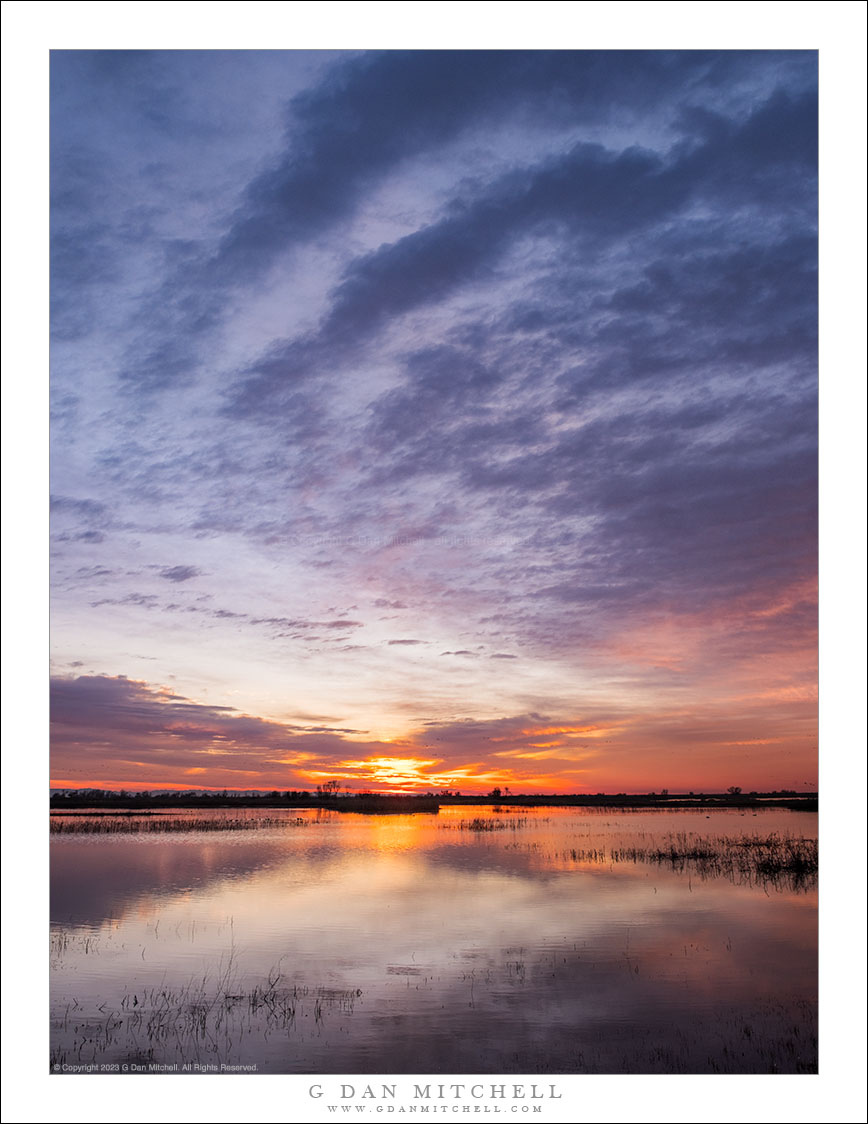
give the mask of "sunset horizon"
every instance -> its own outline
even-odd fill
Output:
[[[196,729],[201,739],[201,722],[214,722],[210,754],[219,755],[221,742],[234,757],[243,751],[231,727],[255,724],[260,741],[252,740],[246,751],[260,765],[256,770],[220,769],[219,765],[178,765],[179,775],[155,772],[153,765],[135,761],[135,744],[130,744],[124,761],[125,742],[116,718],[110,729],[121,764],[114,777],[109,769],[86,779],[73,776],[91,743],[78,742],[65,723],[60,703],[54,708],[55,746],[62,745],[72,764],[72,777],[52,776],[49,789],[164,790],[313,791],[331,781],[350,792],[435,792],[456,789],[460,794],[485,796],[496,787],[517,795],[640,794],[647,792],[722,792],[734,785],[745,791],[816,791],[815,780],[784,780],[774,771],[781,740],[745,740],[717,744],[713,768],[703,775],[687,772],[689,760],[679,770],[672,764],[622,777],[603,765],[591,763],[594,740],[613,743],[614,726],[554,726],[544,723],[540,716],[454,724],[453,739],[461,747],[473,742],[487,761],[471,760],[444,770],[445,759],[431,755],[435,742],[442,743],[448,736],[443,727],[429,727],[416,736],[387,741],[358,741],[331,736],[337,745],[328,750],[309,744],[319,736],[230,710],[193,704],[165,689],[149,692],[144,685],[120,679],[119,686],[132,688],[141,703],[151,695],[154,709],[146,744],[170,746]],[[560,773],[500,763],[500,756],[515,761],[544,759],[559,765]],[[770,741],[772,745],[765,771],[756,765],[757,752]],[[267,753],[285,752],[297,755],[297,761],[263,761]],[[164,719],[163,741],[154,735],[153,724],[156,717]],[[627,747],[617,744],[608,754],[625,755]],[[588,763],[578,769],[579,753]],[[575,761],[558,755],[573,752]],[[184,711],[175,719],[173,706]],[[263,752],[262,743],[274,745]],[[191,725],[192,714],[200,725]]]
[[[734,784],[744,791],[816,791],[816,780],[783,776],[777,763],[782,751],[806,750],[795,738],[776,737],[723,739],[736,728],[717,715],[720,742],[704,741],[714,757],[701,773],[691,759],[692,742],[680,766],[672,753],[673,727],[665,725],[657,734],[659,751],[669,750],[666,765],[640,764],[647,746],[629,741],[641,737],[642,718],[582,724],[554,724],[538,715],[434,724],[406,737],[382,740],[267,720],[235,712],[232,708],[195,703],[164,687],[158,688],[122,677],[94,676],[52,681],[55,761],[68,760],[72,776],[57,773],[50,778],[51,789],[166,790],[304,791],[336,781],[343,791],[405,793],[456,790],[463,794],[487,795],[494,787],[527,794],[690,792],[724,792]],[[197,741],[194,758],[246,755],[256,768],[221,768],[220,764],[186,765],[184,741]],[[86,725],[66,710],[77,693],[89,690],[110,695],[88,703]],[[162,767],[136,760],[136,748],[146,758],[155,746],[181,755],[181,764]],[[78,778],[80,763],[100,744],[107,766],[101,774]],[[795,712],[808,740],[815,736],[810,728],[814,710],[809,696]],[[631,760],[631,747],[636,763],[628,776],[614,771],[605,759]],[[127,731],[120,723],[121,706],[129,706],[133,718]],[[109,714],[107,727],[99,729],[100,715]],[[109,766],[113,752],[118,762],[116,774]],[[666,723],[667,716],[656,713],[655,724]],[[552,773],[533,761],[548,761]],[[668,718],[674,724],[683,715]]]

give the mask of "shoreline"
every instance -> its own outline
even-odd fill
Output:
[[[547,795],[485,796],[436,796],[364,795],[336,796],[320,799],[289,793],[282,796],[271,793],[261,796],[221,794],[217,795],[177,793],[119,794],[92,790],[66,795],[55,793],[50,798],[50,815],[81,814],[80,809],[98,810],[109,809],[105,814],[134,814],[140,810],[163,809],[318,809],[359,814],[400,814],[437,812],[442,807],[488,806],[494,808],[575,807],[625,809],[736,809],[783,808],[796,811],[817,812],[818,794],[772,793],[742,794],[608,794],[551,796]]]

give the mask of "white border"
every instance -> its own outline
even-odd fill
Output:
[[[553,1079],[574,1094],[542,1117],[547,1121],[864,1121],[864,1007],[864,921],[864,897],[850,879],[863,868],[865,766],[864,699],[865,205],[865,5],[860,2],[788,3],[227,3],[45,3],[8,0],[3,4],[4,265],[4,719],[6,911],[5,1121],[150,1121],[166,1110],[187,1121],[278,1121],[322,1118],[304,1091],[314,1079],[301,1077],[205,1078],[176,1081],[155,1076],[136,1094],[110,1077],[53,1079],[47,1075],[47,972],[45,966],[47,839],[42,808],[47,740],[47,470],[48,50],[62,48],[254,48],[277,45],[295,48],[494,48],[819,49],[821,82],[821,782],[823,855],[821,941],[821,1072],[819,1077],[606,1077]],[[844,802],[852,792],[858,809]]]

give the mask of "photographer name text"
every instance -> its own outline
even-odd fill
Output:
[[[330,1087],[315,1083],[308,1088],[308,1096],[315,1099],[324,1098],[333,1102],[409,1100],[420,1102],[493,1101],[541,1101],[563,1099],[555,1084],[546,1085],[501,1083],[451,1084],[416,1084],[402,1088],[397,1084],[388,1084],[356,1086],[347,1082]]]

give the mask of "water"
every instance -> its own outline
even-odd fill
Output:
[[[817,901],[814,877],[764,871],[741,860],[755,852],[732,842],[759,837],[816,839],[816,815],[779,810],[657,811],[446,807],[438,815],[360,816],[321,811],[251,811],[247,818],[284,816],[288,824],[248,830],[52,836],[51,1065],[93,1064],[114,1067],[241,1065],[272,1073],[763,1073],[816,1071]],[[724,838],[742,867],[715,860],[655,861],[652,853],[677,841],[682,853]]]

